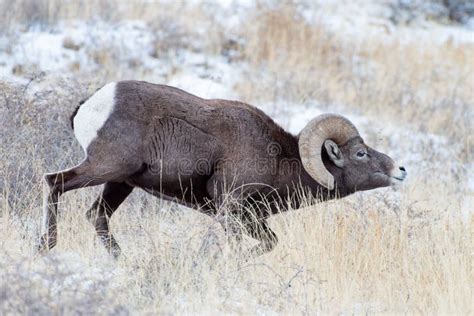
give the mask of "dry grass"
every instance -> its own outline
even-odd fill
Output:
[[[153,2],[145,3],[141,1],[101,0],[90,0],[68,1],[66,2],[58,0],[20,0],[18,1],[1,1],[0,6],[2,14],[2,21],[5,27],[14,27],[16,23],[22,24],[26,27],[37,26],[46,27],[55,25],[59,21],[78,19],[87,21],[102,20],[113,22],[128,19],[138,19],[147,16],[151,12],[159,12],[162,10],[154,10],[150,11],[150,8],[157,7],[165,9],[174,8],[176,9],[183,5],[177,4],[172,5],[164,2]]]
[[[379,42],[374,39],[348,41],[318,25],[306,25],[291,4],[271,9],[263,4],[240,31],[242,41],[232,49],[238,50],[239,62],[246,63],[248,72],[237,87],[243,98],[255,103],[288,101],[302,103],[315,99],[330,105],[340,104],[369,118],[395,123],[401,121],[416,133],[431,132],[448,139],[447,151],[454,154],[448,167],[440,158],[439,148],[429,142],[418,148],[409,142],[396,142],[391,138],[380,142],[378,130],[369,130],[368,138],[378,142],[377,147],[384,151],[400,145],[399,155],[420,154],[419,172],[410,172],[410,182],[398,191],[383,189],[309,207],[273,217],[269,222],[281,240],[274,252],[246,262],[241,254],[232,252],[226,243],[221,228],[211,219],[192,211],[163,203],[137,190],[112,218],[112,229],[125,253],[117,263],[108,257],[85,218],[85,212],[99,192],[99,188],[89,188],[69,193],[60,199],[59,245],[46,257],[34,257],[41,216],[40,175],[46,171],[58,170],[77,163],[82,153],[68,126],[68,117],[77,103],[103,83],[103,79],[124,74],[123,66],[107,48],[96,52],[106,75],[80,73],[72,79],[58,79],[53,76],[39,76],[31,86],[0,81],[0,170],[1,203],[0,222],[0,314],[71,314],[188,313],[213,314],[221,312],[236,314],[394,313],[471,314],[474,278],[473,264],[474,218],[463,203],[473,199],[472,191],[463,187],[468,169],[473,160],[473,126],[474,46],[449,42],[433,48],[420,43]],[[179,15],[180,6],[149,2],[155,9],[137,6],[123,12],[106,9],[118,2],[105,0],[70,2],[63,6],[61,1],[34,1],[41,9],[29,12],[32,1],[23,0],[14,2],[0,1],[4,13],[2,23],[22,22],[26,25],[36,13],[46,26],[62,19],[80,18],[91,20],[108,12],[110,21],[140,17],[158,30],[167,27],[173,29],[157,36],[154,55],[172,59],[174,50],[182,49],[211,53],[221,53],[229,41],[223,30],[212,26],[213,19],[196,7],[190,17]],[[194,47],[169,35],[195,36],[196,24],[210,30],[201,47]],[[245,239],[244,248],[250,247],[254,241]],[[80,12],[73,18],[70,12]],[[171,21],[173,15],[182,17]]]
[[[462,223],[458,204],[444,198],[434,201],[432,196],[449,196],[453,193],[435,184],[419,190],[419,182],[402,190],[399,201],[392,201],[389,192],[321,204],[274,217],[270,223],[282,240],[275,251],[246,263],[243,257],[230,251],[218,225],[206,217],[193,212],[166,205],[139,194],[132,196],[114,217],[111,226],[124,251],[124,256],[116,263],[106,255],[84,215],[97,190],[89,189],[68,194],[61,200],[60,243],[50,256],[36,259],[32,257],[40,214],[38,200],[39,187],[30,184],[30,191],[22,196],[22,200],[4,207],[0,237],[2,249],[0,295],[4,312],[83,312],[133,311],[158,313],[210,313],[221,312],[243,314],[259,312],[269,312],[305,314],[322,313],[467,313],[472,312],[472,223]],[[11,217],[20,209],[24,215]],[[3,196],[11,200],[10,192]],[[26,222],[32,226],[20,226]]]
[[[300,16],[291,4],[271,11],[264,7],[249,19],[242,32],[247,44],[244,48],[245,59],[252,63],[247,78],[237,87],[245,99],[276,102],[282,99],[300,103],[315,99],[328,104],[344,104],[348,109],[369,116],[412,124],[416,130],[444,135],[465,144],[464,161],[470,161],[474,154],[472,143],[474,111],[474,45],[469,43],[457,44],[450,40],[439,46],[423,42],[404,43],[395,37],[384,42],[377,38],[345,38],[337,34],[333,34],[321,25],[310,25]]]

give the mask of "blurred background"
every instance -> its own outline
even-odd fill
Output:
[[[236,312],[292,312],[449,311],[472,312],[472,261],[474,185],[474,2],[470,0],[324,0],[302,1],[217,0],[211,1],[81,0],[0,0],[0,187],[2,193],[0,270],[22,274],[21,280],[5,278],[0,285],[0,300],[5,297],[7,310],[19,312],[21,304],[44,307],[24,310],[50,312],[64,305],[65,311],[108,312],[99,301],[117,289],[125,289],[133,303],[118,295],[112,312],[227,311],[226,297],[258,297],[241,305],[232,305]],[[387,153],[408,168],[408,180],[403,188],[366,191],[309,212],[275,219],[273,223],[290,238],[264,261],[277,266],[290,280],[298,263],[309,253],[328,254],[314,268],[297,274],[309,280],[330,280],[314,289],[308,284],[282,291],[279,281],[268,286],[265,293],[273,293],[274,300],[248,284],[260,275],[272,278],[272,272],[254,271],[236,282],[241,291],[228,293],[230,279],[221,276],[226,266],[214,270],[206,266],[194,273],[195,265],[181,249],[190,239],[189,228],[201,220],[186,212],[179,218],[159,214],[161,223],[147,222],[158,245],[165,235],[181,241],[180,247],[161,249],[169,266],[155,267],[152,253],[131,255],[111,273],[119,280],[109,286],[110,262],[94,269],[107,255],[97,257],[92,229],[81,235],[76,227],[88,227],[82,215],[99,191],[97,187],[69,194],[61,208],[75,211],[77,218],[63,218],[63,230],[81,236],[78,240],[70,233],[51,261],[30,263],[41,215],[41,175],[78,164],[83,154],[69,126],[69,117],[77,105],[108,81],[134,79],[175,86],[204,98],[224,98],[244,101],[262,109],[285,128],[296,135],[311,118],[323,112],[334,112],[349,117],[360,130],[368,145]],[[136,191],[115,220],[120,242],[151,244],[147,238],[137,236],[149,211],[176,210]],[[65,263],[73,279],[94,275],[93,302],[60,295],[50,309],[44,304],[56,291],[31,297],[28,288],[42,288],[33,276],[61,284],[62,289],[76,283],[50,276],[47,266]],[[301,223],[301,216],[327,233],[353,227],[357,230],[345,236],[359,242],[359,248],[334,248],[334,239],[325,239],[327,247],[315,253],[323,238]],[[337,268],[332,258],[353,258],[357,252],[359,263]],[[169,294],[185,293],[202,298],[183,305]],[[174,271],[189,278],[163,280],[160,273]],[[212,296],[214,309],[200,309],[203,301]],[[379,270],[378,277],[367,284],[367,274]],[[381,283],[378,294],[360,290],[369,288]],[[336,289],[341,286],[351,290],[342,296]],[[365,239],[368,234],[381,243],[371,244]],[[188,288],[200,280],[206,287]],[[156,302],[168,296],[168,307]],[[375,254],[379,261],[362,262]],[[337,214],[329,219],[313,214]],[[344,279],[331,278],[344,270]],[[387,235],[405,238],[386,241]],[[11,290],[11,283],[20,284],[19,290]],[[430,281],[434,274],[438,278],[435,286]],[[339,225],[351,214],[346,226]],[[82,257],[69,254],[78,250]],[[27,261],[29,268],[18,264]]]

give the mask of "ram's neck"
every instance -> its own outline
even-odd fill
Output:
[[[278,184],[280,193],[287,197],[291,197],[291,204],[287,207],[296,208],[313,203],[344,197],[350,194],[346,189],[344,185],[342,170],[330,163],[327,157],[323,155],[323,160],[327,169],[334,177],[335,185],[336,189],[330,191],[321,185],[310,176],[303,167],[299,153],[298,146],[298,138],[293,135],[293,139],[286,144],[290,145],[285,149],[287,155],[284,159],[284,163],[280,163],[279,178]]]
[[[350,194],[345,188],[343,182],[343,178],[342,173],[340,169],[334,166],[327,166],[327,168],[334,178],[335,184],[335,190],[329,190],[322,186],[309,175],[303,167],[300,177],[301,179],[301,184],[304,189],[311,192],[311,196],[316,198],[318,200],[328,200],[342,197],[346,196]]]

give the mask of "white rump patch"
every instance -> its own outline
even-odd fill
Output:
[[[112,112],[114,107],[114,100],[116,87],[116,83],[113,82],[106,85],[99,90],[89,99],[85,103],[81,105],[74,119],[74,130],[75,136],[86,153],[87,153],[87,149],[90,144],[97,136],[98,130],[103,127],[103,126]]]

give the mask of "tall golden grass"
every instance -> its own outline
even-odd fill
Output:
[[[473,222],[463,222],[458,203],[445,199],[450,190],[432,183],[420,189],[420,183],[415,182],[402,190],[398,202],[391,201],[392,193],[386,192],[319,204],[273,217],[269,223],[280,237],[280,243],[273,252],[246,262],[242,253],[236,253],[227,245],[219,224],[196,212],[176,208],[140,194],[133,195],[112,218],[112,229],[125,252],[117,263],[108,257],[84,214],[98,190],[86,189],[65,195],[61,200],[60,240],[56,249],[45,258],[35,258],[33,251],[36,241],[35,228],[22,227],[18,218],[39,224],[40,212],[37,203],[39,188],[35,185],[13,205],[4,205],[0,235],[2,256],[0,260],[1,272],[0,297],[4,298],[2,308],[4,312],[32,312],[41,305],[44,311],[84,311],[103,312],[120,309],[137,312],[166,313],[209,313],[220,312],[240,314],[273,312],[289,314],[340,313],[472,313],[472,238]],[[29,216],[11,217],[19,209]],[[250,240],[244,240],[245,250],[254,243]],[[3,198],[9,198],[11,193],[6,191]]]

